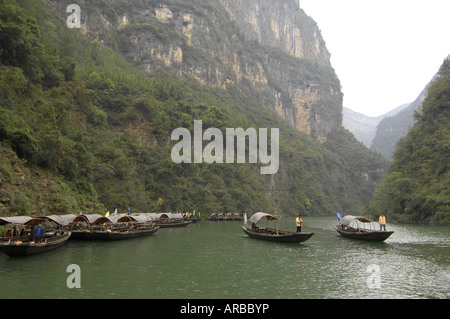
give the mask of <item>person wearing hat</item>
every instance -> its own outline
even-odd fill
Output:
[[[301,218],[300,213],[296,219],[296,224],[297,228],[296,232],[299,233],[301,232],[301,229],[303,225],[303,220]]]

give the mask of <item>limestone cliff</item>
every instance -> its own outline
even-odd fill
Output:
[[[252,40],[256,40],[261,43],[281,50],[294,57],[302,59],[307,59],[329,67],[330,67],[330,55],[327,49],[315,22],[300,9],[297,1],[277,1],[277,2],[265,0],[218,0],[225,8],[231,17],[247,35]]]
[[[339,81],[330,64],[330,57],[316,23],[304,13],[295,0],[272,1],[268,0],[232,0],[152,1],[148,0],[132,1],[121,0],[95,2],[80,0],[82,28],[82,33],[88,33],[103,44],[120,50],[131,61],[141,68],[150,72],[160,68],[168,68],[176,74],[194,78],[206,84],[226,89],[233,87],[242,91],[255,90],[262,95],[265,103],[298,130],[305,133],[322,142],[326,141],[329,133],[342,124],[342,95]],[[71,1],[47,0],[63,12]]]

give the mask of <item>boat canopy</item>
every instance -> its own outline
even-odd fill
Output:
[[[103,217],[103,215],[99,214],[79,214],[78,217],[77,215],[73,221],[74,222],[88,222],[89,224],[93,224],[96,220]]]
[[[52,221],[62,226],[66,226],[71,223],[73,222],[76,217],[76,215],[72,214],[67,214],[65,215],[54,215],[44,216],[41,218],[46,219]]]
[[[117,221],[118,222],[132,222],[132,221],[140,223],[145,223],[150,221],[153,219],[147,214],[133,214],[129,215],[125,215],[120,217]]]
[[[72,222],[75,217],[76,216],[72,214],[70,215],[56,215],[44,216],[32,218],[24,224],[28,226],[35,226],[41,223],[48,221],[53,222],[60,226],[66,226]]]
[[[276,216],[269,214],[261,212],[257,212],[249,218],[249,220],[250,222],[255,224],[262,218],[266,217],[269,221],[273,220],[277,220],[278,219]]]
[[[138,223],[144,223],[149,222],[153,219],[152,218],[148,213],[143,213],[139,214],[132,214],[128,216],[134,221]]]
[[[1,217],[0,220],[0,225],[9,224],[18,224],[22,225],[26,223],[32,219],[31,217],[27,216],[13,216],[11,217]]]
[[[126,214],[113,214],[107,217],[100,214],[82,214],[78,215],[72,214],[68,214],[64,215],[53,215],[31,218],[33,217],[26,216],[0,217],[0,225],[11,224],[34,226],[45,221],[51,221],[61,226],[66,226],[73,222],[87,222],[91,224],[113,223],[134,221],[140,223],[148,222],[152,220],[152,216],[149,214],[134,214],[130,215]],[[161,218],[175,218],[174,216],[169,216]],[[167,214],[170,215],[176,215],[174,214]],[[167,215],[166,213],[161,215]],[[177,218],[181,218],[178,215]]]
[[[149,216],[156,219],[181,219],[183,218],[182,215],[173,213],[150,213]]]
[[[33,226],[46,221],[52,221],[59,225],[64,226],[68,224],[73,221],[75,215],[53,215],[49,216],[36,217],[34,218],[27,216],[22,216],[4,217],[0,218],[0,225],[11,223],[12,224],[22,225]]]
[[[102,216],[94,221],[93,224],[114,223],[112,224],[114,224],[118,222],[119,220],[120,219],[128,215],[126,214],[112,214],[109,216]]]
[[[345,215],[347,216],[342,217],[340,221],[338,222],[341,224],[349,226],[351,222],[356,221],[354,220],[364,223],[370,223],[376,220],[371,216],[361,216]]]

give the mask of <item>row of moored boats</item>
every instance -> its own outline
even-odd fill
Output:
[[[193,219],[186,219],[179,214],[159,214],[143,213],[141,214],[113,214],[108,216],[104,216],[99,214],[78,214],[54,215],[38,217],[21,216],[5,217],[0,218],[0,225],[8,225],[8,230],[0,240],[0,250],[11,256],[25,256],[43,252],[56,248],[64,244],[68,239],[83,240],[120,240],[152,235],[157,232],[160,228],[173,227],[183,227],[198,220]],[[39,229],[43,229],[40,235]]]
[[[199,220],[195,218],[184,219],[181,214],[153,214],[149,213],[135,214],[113,214],[105,217],[99,214],[83,214],[77,215],[72,214],[62,215],[54,215],[39,217],[17,216],[0,218],[0,226],[9,225],[8,230],[4,236],[0,238],[0,250],[11,256],[26,256],[54,249],[64,244],[68,239],[83,240],[120,240],[152,235],[161,228],[172,227],[183,227]],[[315,234],[311,232],[294,232],[282,230],[280,223],[285,215],[273,215],[259,212],[252,215],[247,222],[247,215],[221,216],[212,216],[208,220],[244,220],[245,225],[240,228],[250,237],[263,240],[279,242],[296,243],[303,242],[311,238]],[[394,231],[378,231],[373,226],[374,218],[348,215],[339,219],[339,223],[335,226],[336,232],[345,237],[371,241],[385,241]],[[265,227],[258,226],[259,221],[266,221]],[[371,225],[372,228],[362,227],[362,225]],[[269,226],[269,222],[275,222],[274,226]],[[39,229],[46,230],[40,235]],[[285,221],[290,219],[285,217]]]

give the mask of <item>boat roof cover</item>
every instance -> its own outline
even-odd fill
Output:
[[[127,215],[128,214],[112,214],[109,216],[102,216],[94,221],[93,224],[111,223],[114,224],[118,222],[118,220]]]
[[[144,223],[148,222],[152,220],[152,218],[149,214],[145,213],[141,213],[143,214],[133,214],[129,215],[130,218],[135,221],[139,223]]]
[[[96,220],[104,216],[100,214],[81,214],[77,216],[76,216],[74,220],[73,220],[74,222],[79,221],[86,221],[90,224],[94,223]]]
[[[53,221],[58,224],[62,226],[65,226],[73,222],[76,217],[76,215],[74,214],[68,214],[64,215],[54,215],[44,216],[43,218]]]
[[[265,217],[269,220],[275,220],[278,218],[273,215],[261,212],[257,212],[249,218],[249,221],[256,224],[260,219]]]
[[[0,225],[12,223],[10,224],[24,224],[32,219],[31,217],[27,216],[13,216],[11,217],[1,217],[0,220]]]
[[[150,213],[149,216],[156,219],[161,218],[166,219],[164,218],[171,219],[181,219],[183,218],[181,214],[169,213]]]
[[[342,217],[339,223],[345,225],[349,225],[352,221],[356,220],[363,223],[369,223],[374,221],[372,216],[359,216],[347,215],[343,217]]]
[[[132,215],[127,215],[123,216],[118,219],[117,218],[117,222],[129,222],[134,221],[140,223],[145,223],[150,221],[153,219],[147,214],[130,214]]]

